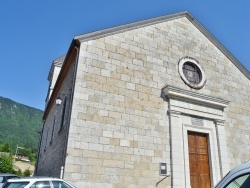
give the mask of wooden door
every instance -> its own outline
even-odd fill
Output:
[[[193,132],[188,132],[188,140],[189,154],[190,174],[191,188],[209,188],[211,187],[210,178],[209,157],[208,148],[208,139],[206,134],[199,133]]]

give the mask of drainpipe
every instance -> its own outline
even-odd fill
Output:
[[[173,187],[173,164],[172,149],[172,140],[171,140],[173,135],[172,134],[172,125],[173,127],[171,120],[172,119],[171,115],[170,100],[168,102],[168,111],[167,113],[169,117],[169,133],[170,137],[169,135],[170,139],[169,137],[170,149],[170,161],[171,165],[170,163],[171,169],[171,187]]]
[[[64,169],[63,165],[62,167],[61,165],[60,178],[61,179],[63,179]]]

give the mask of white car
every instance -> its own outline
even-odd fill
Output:
[[[9,179],[14,178],[18,178],[18,176],[14,174],[5,173],[1,173],[0,176],[0,186],[1,188],[3,184]]]
[[[217,188],[250,188],[250,161],[248,161],[240,165],[229,171],[227,175],[214,187]]]
[[[73,186],[63,180],[58,178],[42,177],[28,177],[26,178],[22,178],[18,179],[14,178],[15,179],[10,179],[1,187],[4,188],[74,188]]]

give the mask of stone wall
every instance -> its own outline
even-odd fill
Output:
[[[170,173],[170,147],[168,109],[168,102],[162,98],[162,89],[165,85],[169,85],[230,101],[229,105],[225,110],[225,124],[227,143],[232,167],[248,159],[250,142],[249,137],[250,130],[249,125],[250,112],[248,108],[250,103],[249,92],[249,81],[223,53],[218,49],[186,18],[179,18],[173,20],[89,41],[81,43],[74,97],[70,127],[65,172],[64,178],[78,187],[154,187],[163,177],[159,175],[159,162],[167,162]],[[207,82],[204,88],[197,90],[192,89],[183,82],[178,73],[178,61],[185,56],[193,57],[204,67],[207,78]],[[171,187],[171,180],[167,178],[159,184],[159,187]],[[52,111],[49,118],[53,118]]]
[[[70,97],[71,97],[75,67],[75,63],[72,63],[68,73],[64,80],[59,92],[58,96],[60,96],[62,100],[61,106],[58,106],[54,103],[50,111],[48,116],[45,121],[43,126],[42,137],[42,141],[40,147],[40,155],[38,156],[38,160],[37,175],[57,177],[60,177],[61,167],[64,166],[64,157],[66,153],[67,137],[68,130],[69,124],[69,116],[71,101]],[[65,115],[62,121],[63,113],[63,109],[65,105]],[[66,98],[66,106],[64,103]]]

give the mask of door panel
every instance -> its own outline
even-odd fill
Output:
[[[199,188],[198,181],[199,183],[198,178],[198,177],[194,175],[191,175],[190,177],[191,183],[192,181],[191,188]]]
[[[189,155],[190,175],[191,187],[194,188],[210,188],[211,184],[210,179],[209,159],[207,135],[205,134],[193,132],[188,132],[188,139]]]

